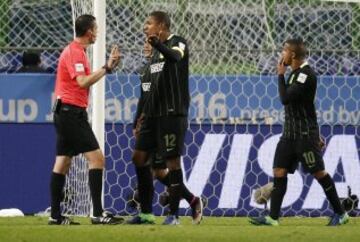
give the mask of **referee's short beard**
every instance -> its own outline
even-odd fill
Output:
[[[89,38],[89,44],[94,44],[96,41],[96,37],[92,36]]]
[[[89,42],[89,44],[94,44],[96,41],[96,34],[93,33],[93,31],[90,31]]]

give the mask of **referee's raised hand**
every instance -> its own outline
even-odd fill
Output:
[[[119,64],[120,60],[120,54],[119,47],[116,45],[114,45],[111,50],[111,52],[108,60],[107,63],[108,68],[110,68],[112,70]]]

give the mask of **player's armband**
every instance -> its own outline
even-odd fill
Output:
[[[185,56],[184,55],[184,53],[186,45],[184,43],[180,42],[179,42],[178,46],[171,47],[173,48],[171,49],[176,50],[180,52],[181,53],[181,57]]]

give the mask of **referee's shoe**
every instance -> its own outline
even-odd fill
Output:
[[[51,217],[49,217],[48,224],[49,225],[80,225],[80,223],[72,221],[73,220],[68,217],[64,216],[60,216],[59,218],[55,219]]]
[[[102,215],[97,217],[91,217],[91,223],[95,225],[100,225],[98,224],[107,225],[113,225],[122,224],[124,221],[124,219],[120,217],[116,217],[112,214],[108,212],[104,211]]]

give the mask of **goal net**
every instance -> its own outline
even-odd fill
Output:
[[[309,47],[308,61],[318,75],[318,88],[316,102],[321,133],[328,143],[324,155],[326,169],[334,179],[340,197],[347,197],[347,186],[351,187],[353,193],[360,195],[360,184],[357,180],[360,175],[359,149],[360,145],[360,81],[359,77],[360,69],[360,5],[356,1],[246,0],[206,0],[192,1],[170,0],[155,1],[107,0],[106,19],[106,38],[108,47],[115,43],[119,45],[122,53],[122,63],[116,74],[107,76],[106,82],[105,137],[106,171],[104,185],[104,202],[106,209],[119,214],[130,214],[135,211],[126,203],[137,183],[131,157],[134,144],[132,133],[132,123],[140,88],[137,71],[144,63],[142,48],[144,37],[142,30],[147,15],[154,10],[163,10],[170,14],[172,22],[171,31],[187,38],[190,48],[190,89],[192,98],[184,154],[182,159],[185,181],[189,189],[195,194],[208,199],[205,215],[224,216],[241,216],[262,214],[264,207],[254,203],[253,194],[255,189],[271,181],[272,165],[276,144],[280,136],[285,113],[277,95],[276,65],[283,42],[290,37],[302,37]],[[0,71],[10,72],[16,70],[22,51],[26,49],[41,49],[44,65],[54,70],[60,50],[72,37],[72,18],[88,7],[88,1],[80,1],[71,5],[70,1],[35,1],[7,0],[0,3],[0,24],[5,27],[0,29]],[[317,182],[300,168],[289,179],[288,189],[284,200],[282,212],[287,216],[321,216],[331,214],[332,210]],[[83,195],[71,201],[72,205],[89,202],[86,176],[79,176],[70,187],[85,186],[78,191]],[[165,210],[159,202],[159,194],[165,190],[157,181],[154,203],[155,214],[162,214]],[[189,214],[188,204],[182,202],[181,214]],[[87,167],[82,162],[74,171],[82,172]],[[89,210],[72,210],[77,214],[87,214]]]

